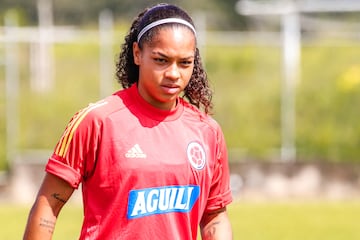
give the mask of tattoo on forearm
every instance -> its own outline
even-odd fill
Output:
[[[60,194],[56,193],[52,193],[54,194],[50,195],[59,201],[63,203],[66,203],[66,200],[62,199],[60,196]]]
[[[221,222],[217,221],[213,223],[208,226],[204,229],[204,239],[208,240],[212,240],[215,239],[216,229],[217,229],[217,225],[221,224],[219,223]]]
[[[55,222],[51,220],[43,219],[45,218],[40,218],[40,227],[42,227],[48,230],[48,232],[52,234],[54,230],[55,224]]]

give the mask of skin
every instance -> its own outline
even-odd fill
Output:
[[[134,42],[133,49],[134,61],[139,67],[139,79],[138,86],[139,94],[148,102],[159,109],[168,110],[173,110],[176,106],[176,100],[181,92],[183,91],[189,82],[193,71],[196,41],[193,32],[186,28],[182,27],[176,28],[163,28],[150,44],[146,42],[141,50],[138,44]],[[208,213],[204,213],[200,223],[201,236],[203,240],[225,240],[232,239],[232,231],[230,222],[225,207],[216,211]]]
[[[138,89],[139,93],[147,102],[156,107],[163,110],[171,110],[175,108],[177,99],[179,95],[186,87],[191,77],[194,67],[195,45],[195,39],[193,33],[188,29],[181,27],[165,28],[161,30],[158,35],[154,37],[152,43],[144,43],[142,50],[137,43],[133,44],[134,61],[139,67],[139,72]]]
[[[200,230],[201,236],[203,240],[231,240],[232,238],[232,230],[230,221],[228,217],[226,207],[225,207],[218,210],[212,212],[206,213],[205,212],[203,216],[200,223]]]
[[[33,206],[30,212],[28,220],[23,239],[28,240],[47,240],[52,238],[53,233],[57,217],[60,211],[72,194],[74,190],[68,183],[61,179],[51,174],[47,173],[44,178],[43,182],[39,190],[37,197]]]
[[[139,65],[139,73],[138,90],[140,95],[148,102],[152,105],[160,109],[167,110],[171,110],[175,108],[179,94],[185,89],[191,77],[194,65],[195,47],[195,36],[188,28],[178,27],[173,28],[163,28],[151,43],[145,43],[141,50],[136,42],[133,46],[134,59],[135,64]],[[68,183],[57,177],[51,174],[47,173],[40,188],[35,202],[30,212],[23,240],[51,240],[57,218],[60,211],[72,194],[74,190]],[[204,213],[200,223],[201,236],[203,240],[228,240],[232,239],[232,232],[230,222],[225,208],[213,212]]]

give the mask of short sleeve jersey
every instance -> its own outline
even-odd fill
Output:
[[[176,109],[169,111],[160,110],[147,103],[138,93],[136,83],[132,87],[118,92],[102,100],[83,109],[72,117],[46,166],[46,171],[63,179],[76,189],[81,183],[84,208],[84,219],[80,239],[197,239],[198,226],[204,212],[213,211],[223,207],[230,203],[232,199],[229,183],[229,172],[225,142],[221,129],[215,120],[200,111],[179,97]]]

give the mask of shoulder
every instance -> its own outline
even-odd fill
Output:
[[[109,96],[94,103],[90,103],[85,107],[81,109],[73,116],[72,120],[73,122],[75,118],[79,123],[101,122],[115,112],[119,111],[123,108],[125,108],[125,104],[124,106],[122,99],[118,96],[123,91],[119,91]]]
[[[218,122],[210,115],[203,112],[193,105],[184,100],[182,100],[182,105],[183,103],[184,107],[185,116],[192,119],[194,121],[199,122],[197,123],[206,126],[214,131],[218,132],[219,130],[221,133],[221,128]]]

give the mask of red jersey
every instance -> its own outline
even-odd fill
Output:
[[[136,83],[131,88],[120,91],[80,111],[72,118],[47,164],[46,171],[63,179],[76,189],[81,183],[84,207],[84,219],[80,239],[193,239],[197,239],[198,227],[203,213],[221,208],[230,203],[232,199],[229,184],[229,172],[225,142],[221,129],[215,121],[179,97],[176,109],[169,111],[160,110],[147,103],[138,93]]]

